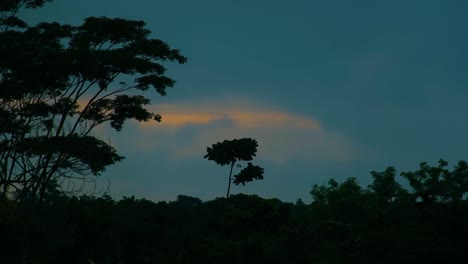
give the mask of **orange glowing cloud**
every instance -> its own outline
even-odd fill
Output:
[[[150,107],[152,111],[162,114],[163,120],[160,125],[150,122],[144,123],[140,123],[141,126],[146,127],[169,128],[180,128],[189,125],[209,125],[222,120],[230,121],[237,127],[247,128],[288,127],[294,127],[312,129],[320,129],[320,124],[314,119],[290,113],[276,109],[249,104],[244,102],[237,104],[230,102],[223,104],[216,103],[190,104],[182,104],[162,105]]]
[[[237,124],[242,127],[248,127],[252,128],[259,127],[267,127],[288,126],[308,128],[315,129],[319,129],[320,127],[319,123],[313,119],[294,115],[289,113],[277,111],[263,111],[257,112],[239,111],[235,111],[235,110],[229,113],[229,117]]]
[[[180,103],[156,105],[150,106],[150,110],[162,115],[162,123],[152,122],[138,123],[138,133],[131,145],[140,151],[152,151],[156,149],[163,149],[168,152],[169,156],[177,159],[200,158],[211,144],[227,139],[250,137],[257,139],[259,146],[258,158],[281,163],[291,160],[317,161],[330,160],[348,161],[362,156],[363,152],[358,149],[353,141],[338,133],[329,131],[323,128],[318,120],[311,117],[290,112],[274,107],[262,105],[244,100],[231,100],[222,102],[207,101],[200,103]],[[190,125],[191,129],[184,129]]]
[[[162,126],[179,127],[186,125],[206,125],[214,122],[222,118],[218,115],[207,113],[169,113],[171,112],[164,114],[164,120]],[[141,123],[143,124],[152,125],[151,123]]]

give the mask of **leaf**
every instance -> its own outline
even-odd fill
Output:
[[[243,138],[241,139],[225,140],[212,145],[212,148],[208,147],[207,150],[208,153],[203,157],[214,161],[218,164],[222,166],[235,163],[237,161],[249,161],[253,159],[257,150],[258,144],[255,139],[247,138]]]
[[[234,184],[239,185],[241,182],[243,186],[246,182],[250,182],[254,180],[261,180],[263,179],[264,169],[256,165],[251,165],[253,164],[249,161],[247,167],[243,169],[240,173],[234,176]]]

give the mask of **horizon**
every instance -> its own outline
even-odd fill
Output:
[[[235,2],[206,1],[202,3],[185,2],[183,6],[178,2],[148,3],[144,1],[84,1],[54,1],[37,10],[29,10],[23,14],[29,22],[52,21],[77,25],[90,16],[120,17],[145,21],[153,36],[164,41],[188,58],[185,65],[167,64],[168,75],[177,82],[165,97],[151,96],[152,104],[149,108],[162,115],[162,123],[127,122],[119,134],[105,126],[95,133],[112,143],[125,160],[108,168],[99,181],[111,180],[110,195],[115,198],[132,195],[157,202],[175,200],[178,194],[196,197],[204,201],[223,196],[227,182],[228,168],[219,166],[203,158],[207,147],[225,139],[252,137],[260,143],[255,161],[265,169],[265,179],[242,186],[233,186],[232,193],[254,194],[264,198],[277,198],[284,202],[311,201],[309,192],[314,184],[324,184],[332,177],[339,181],[355,176],[363,187],[371,182],[370,171],[383,171],[389,166],[395,167],[398,172],[415,170],[423,160],[434,166],[440,158],[447,160],[450,168],[466,157],[468,126],[466,121],[468,90],[468,59],[465,11],[468,3],[461,1],[394,1],[390,3],[331,1],[323,4],[297,0],[294,5],[279,1]]]

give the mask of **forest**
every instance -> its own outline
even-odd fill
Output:
[[[21,11],[40,8],[53,0],[1,0],[0,5],[0,234],[0,263],[87,263],[91,264],[138,263],[464,263],[468,240],[468,162],[460,161],[451,168],[443,158],[435,166],[422,161],[417,171],[399,172],[393,167],[370,172],[370,185],[362,186],[356,178],[350,177],[340,182],[331,178],[327,184],[310,186],[311,202],[307,204],[299,199],[294,203],[242,194],[229,195],[231,184],[242,185],[269,177],[262,167],[251,163],[259,146],[254,138],[226,140],[208,147],[204,157],[230,169],[226,197],[206,201],[186,195],[179,195],[176,201],[153,201],[132,196],[117,200],[106,192],[90,194],[84,192],[110,165],[125,161],[110,142],[99,138],[93,131],[104,124],[120,133],[127,121],[132,119],[141,122],[161,122],[164,117],[147,109],[151,102],[145,94],[152,93],[163,96],[176,82],[165,74],[168,63],[184,64],[188,59],[164,41],[153,38],[144,21],[127,20],[122,18],[88,17],[79,27],[50,21],[30,26],[21,16]],[[231,174],[244,160],[249,164],[236,175]]]
[[[203,202],[198,198],[181,195],[173,202],[154,202],[129,196],[117,201],[107,195],[96,197],[86,195],[69,197],[57,191],[47,192],[45,203],[42,208],[32,204],[3,200],[0,205],[0,227],[2,235],[2,263],[461,263],[465,258],[468,230],[468,162],[459,162],[452,171],[445,168],[446,164],[442,159],[436,168],[422,163],[419,170],[400,174],[407,180],[407,189],[398,183],[396,170],[392,166],[381,172],[372,172],[373,183],[366,188],[361,187],[354,177],[341,183],[332,179],[325,185],[314,185],[311,190],[313,200],[309,205],[299,200],[295,203],[286,203],[276,199],[264,199],[255,195],[238,194]]]

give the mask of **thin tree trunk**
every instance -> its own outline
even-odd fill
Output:
[[[236,161],[232,162],[230,170],[228,185],[228,188],[226,198],[227,200],[229,197],[231,184],[231,180],[232,172],[235,162]]]

